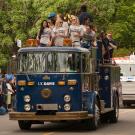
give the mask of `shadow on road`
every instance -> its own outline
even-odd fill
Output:
[[[82,123],[78,122],[68,122],[52,123],[48,123],[50,122],[46,123],[43,125],[39,125],[35,124],[35,125],[33,124],[31,129],[26,131],[18,130],[15,132],[20,132],[20,133],[24,132],[29,133],[38,133],[45,132],[43,133],[48,132],[58,132],[62,133],[69,132],[67,133],[73,132],[71,133],[75,132],[73,133],[79,133],[83,132],[81,133],[90,132],[94,132],[96,131],[86,129],[83,125]],[[103,128],[110,126],[108,125],[113,125],[107,122],[106,123],[102,123],[100,126],[97,130],[98,130],[105,129]]]

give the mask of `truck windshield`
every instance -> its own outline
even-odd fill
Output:
[[[71,53],[51,52],[27,52],[23,53],[20,53],[18,56],[18,72],[21,73],[36,73],[53,72],[80,72],[81,67],[80,65],[81,57],[80,53],[75,53],[69,52]]]

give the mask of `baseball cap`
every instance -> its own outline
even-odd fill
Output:
[[[55,12],[51,12],[48,16],[48,18],[52,18],[56,16],[56,13]]]

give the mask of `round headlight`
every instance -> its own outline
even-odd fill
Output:
[[[31,97],[29,95],[25,95],[24,97],[24,101],[28,103],[29,101],[30,103]]]
[[[109,80],[109,76],[107,74],[104,78],[105,80]]]
[[[31,109],[31,108],[30,104],[25,104],[24,107],[25,112],[26,111],[30,111]]]
[[[24,87],[22,87],[21,86],[20,91],[24,91]]]
[[[70,104],[65,104],[64,107],[65,112],[66,111],[70,111],[71,107]]]
[[[65,95],[64,97],[64,101],[67,102],[69,102],[71,100],[71,96],[69,95]]]

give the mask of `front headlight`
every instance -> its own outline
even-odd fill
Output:
[[[109,76],[107,75],[105,76],[104,77],[105,80],[109,80]]]
[[[64,97],[64,101],[67,102],[69,102],[71,100],[71,96],[69,95],[65,95]]]
[[[72,86],[77,85],[77,80],[69,80],[67,81],[67,85],[68,85]]]
[[[65,85],[65,81],[58,81],[57,84],[61,86],[64,86]]]
[[[24,97],[24,101],[27,103],[31,101],[31,97],[29,95],[25,95]]]
[[[71,108],[70,104],[65,104],[64,107],[65,112],[66,111],[70,111],[71,109]]]
[[[26,81],[24,80],[20,80],[17,82],[18,86],[26,86]]]
[[[24,107],[25,112],[26,111],[30,111],[31,109],[31,108],[30,104],[25,104]]]

